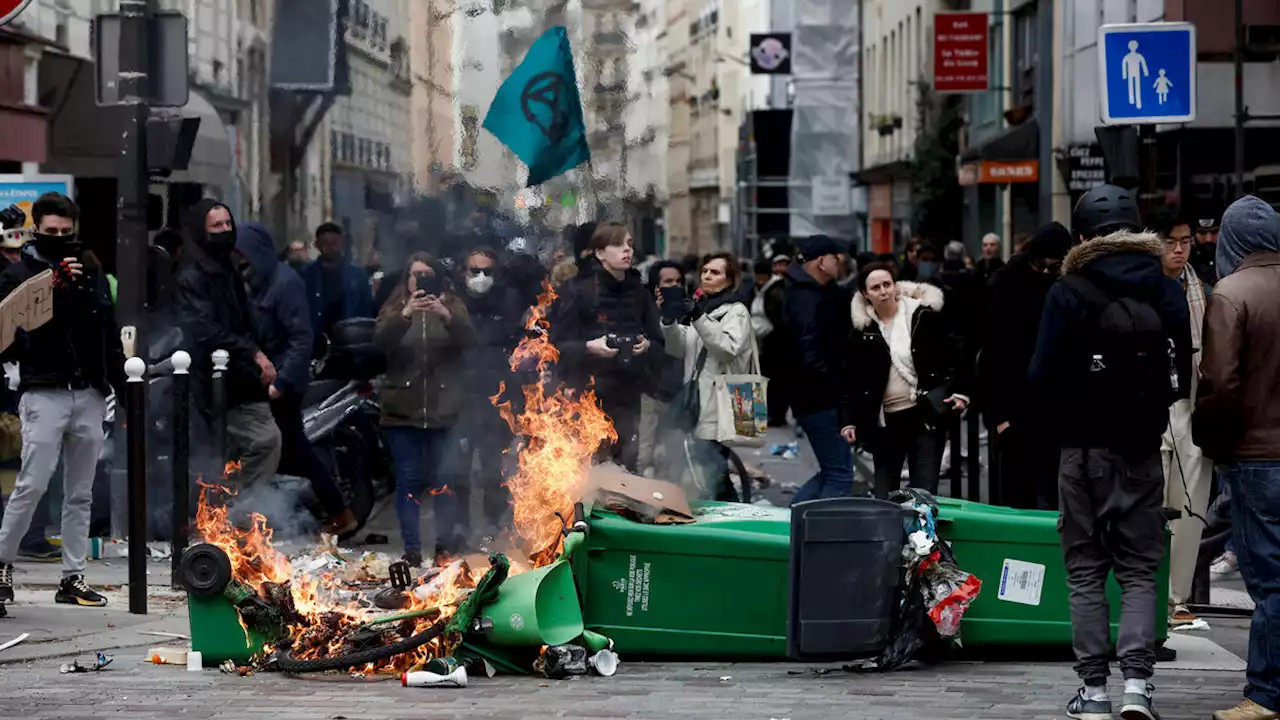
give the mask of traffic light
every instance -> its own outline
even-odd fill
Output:
[[[189,165],[194,145],[201,121],[199,117],[153,117],[148,118],[146,126],[146,153],[149,172],[157,176],[166,177],[175,170],[186,170]]]

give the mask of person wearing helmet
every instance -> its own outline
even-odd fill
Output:
[[[1059,479],[1061,540],[1068,577],[1076,670],[1084,685],[1068,704],[1067,715],[1073,718],[1111,717],[1107,685],[1112,648],[1106,582],[1113,569],[1124,597],[1115,649],[1125,682],[1120,715],[1125,718],[1155,718],[1150,683],[1156,659],[1156,622],[1157,570],[1165,552],[1164,483],[1160,450],[1172,403],[1188,396],[1192,352],[1188,303],[1179,283],[1165,274],[1161,260],[1162,242],[1157,234],[1145,231],[1133,195],[1120,187],[1106,185],[1087,191],[1074,209],[1073,226],[1080,243],[1064,258],[1063,275],[1048,292],[1028,380],[1033,399],[1053,409],[1053,432],[1060,441]]]

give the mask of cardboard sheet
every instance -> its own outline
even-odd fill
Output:
[[[694,522],[694,516],[683,489],[674,483],[633,475],[616,466],[596,466],[591,469],[588,479],[588,490],[585,498],[640,522],[659,524],[681,524]]]
[[[45,271],[27,280],[0,302],[0,352],[7,350],[14,340],[17,329],[30,331],[40,327],[49,321],[53,316],[52,270]]]

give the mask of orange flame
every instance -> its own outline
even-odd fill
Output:
[[[592,458],[605,441],[616,441],[617,437],[611,421],[601,408],[593,392],[578,393],[560,386],[548,394],[548,369],[559,360],[559,351],[550,343],[548,312],[558,295],[546,284],[526,324],[528,332],[511,356],[511,368],[517,371],[533,364],[540,376],[539,380],[523,387],[525,408],[517,415],[508,403],[498,403],[505,390],[505,384],[491,400],[497,406],[515,434],[527,438],[518,455],[518,474],[506,484],[512,495],[515,529],[535,558],[538,567],[551,561],[560,545],[562,524],[556,513],[568,516],[583,490]]]

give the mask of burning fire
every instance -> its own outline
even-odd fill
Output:
[[[498,403],[505,386],[490,400],[497,406],[515,434],[527,438],[518,455],[518,474],[507,483],[512,497],[515,530],[529,551],[536,567],[553,561],[560,547],[562,525],[556,514],[571,518],[573,505],[580,497],[593,456],[606,440],[616,441],[617,436],[610,419],[601,409],[593,392],[587,391],[575,398],[573,391],[560,387],[547,394],[548,368],[559,359],[559,351],[549,342],[547,312],[558,296],[548,284],[533,307],[526,325],[528,332],[511,356],[511,368],[518,372],[523,368],[536,367],[540,379],[523,387],[525,406],[517,415],[509,403]]]
[[[604,441],[617,439],[615,430],[590,390],[579,394],[559,386],[548,394],[548,369],[560,358],[557,349],[549,342],[547,313],[557,296],[548,285],[530,314],[526,336],[510,358],[513,371],[536,366],[540,379],[523,387],[524,409],[517,414],[508,403],[498,404],[505,387],[491,399],[516,434],[528,439],[520,449],[517,474],[507,485],[512,495],[515,529],[529,557],[511,559],[511,575],[553,562],[562,544],[562,523],[556,513],[568,518],[581,494],[592,458]],[[230,516],[226,503],[210,498],[210,492],[235,495],[225,487],[201,483],[196,528],[200,538],[222,550],[230,558],[234,579],[253,589],[261,599],[276,598],[287,611],[288,638],[278,644],[298,660],[346,655],[352,632],[378,615],[350,598],[349,590],[331,574],[297,573],[286,556],[273,546],[271,529],[265,516],[252,512],[239,528]],[[423,632],[441,618],[449,618],[488,568],[470,568],[458,561],[444,568],[428,585],[408,594],[410,604],[404,612],[438,609],[438,614],[415,618],[390,627],[402,638]],[[409,654],[363,668],[364,672],[401,671],[452,651],[456,638],[439,638]],[[224,480],[240,471],[240,463],[231,460],[224,469]],[[430,494],[452,492],[444,486]],[[247,640],[250,631],[242,618]]]

